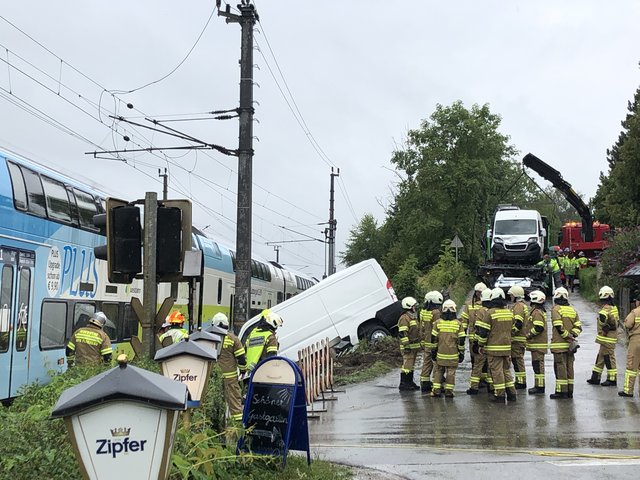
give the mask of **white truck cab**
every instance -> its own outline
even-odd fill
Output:
[[[491,240],[491,253],[493,262],[515,264],[513,263],[530,264],[536,263],[542,258],[546,243],[546,221],[537,210],[522,210],[515,206],[509,205],[500,205],[494,216],[492,228],[488,233]]]

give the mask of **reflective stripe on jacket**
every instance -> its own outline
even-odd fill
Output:
[[[440,318],[441,312],[439,309],[429,310],[424,309],[420,311],[420,320],[421,342],[421,346],[427,350],[433,348],[433,344],[431,341],[431,334],[433,323]]]
[[[398,323],[398,331],[400,335],[400,344],[402,348],[410,349],[411,350],[420,348],[421,343],[420,332],[420,328],[418,324],[417,315],[411,316],[409,312],[405,312],[400,317]]]
[[[251,372],[261,360],[269,356],[278,354],[278,343],[274,332],[266,326],[264,331],[262,327],[256,327],[250,334],[245,343],[245,347],[247,363],[247,370]]]
[[[458,354],[464,352],[464,344],[465,334],[463,324],[458,319],[446,320],[440,318],[433,324],[432,333],[432,339],[434,344],[437,349],[437,354],[436,360],[439,366],[458,366]]]
[[[617,307],[612,305],[604,305],[598,313],[598,329],[596,337],[596,343],[603,345],[615,345],[617,342],[617,326],[619,319],[619,315]],[[605,327],[608,331],[605,333]]]
[[[480,332],[478,333],[479,339],[479,344],[484,347],[485,352],[489,355],[494,356],[511,356],[511,337],[514,315],[508,308],[490,308],[487,313],[486,322],[478,320],[476,323],[477,328],[483,327],[486,337],[483,337]]]
[[[552,309],[551,315],[552,325],[552,338],[550,346],[552,353],[560,353],[569,351],[569,336],[577,337],[582,330],[582,325],[578,315],[574,308],[568,305],[556,305]]]
[[[527,340],[526,339],[526,333],[524,329],[526,323],[528,319],[529,314],[529,310],[526,304],[522,301],[516,301],[511,308],[514,316],[514,321],[512,331],[512,342],[525,344]],[[517,322],[520,322],[521,327],[518,329],[516,325]]]
[[[239,368],[242,371],[246,369],[245,348],[243,346],[240,340],[232,333],[228,332],[224,338],[221,350],[217,362],[221,370],[223,378],[237,378],[237,372]],[[240,359],[245,360],[244,364],[239,362]]]
[[[477,339],[475,333],[476,329],[475,324],[478,317],[480,310],[483,308],[479,301],[477,304],[471,302],[467,302],[464,307],[463,311],[461,315],[461,320],[463,327],[467,333],[467,337],[471,343]]]
[[[96,326],[90,324],[76,330],[69,341],[67,347],[72,353],[67,359],[76,361],[74,362],[79,365],[86,364],[97,364],[102,363],[105,355],[111,355],[113,351],[109,337],[102,329]]]
[[[535,351],[545,353],[547,353],[548,349],[547,318],[546,312],[539,308],[534,308],[531,313],[529,318],[528,327],[525,331],[529,339],[527,343],[527,349],[530,351]]]
[[[171,328],[168,330],[159,337],[161,343],[164,348],[178,342],[185,340],[189,335],[187,330],[183,328]]]

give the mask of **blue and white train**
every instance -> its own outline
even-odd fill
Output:
[[[0,401],[5,402],[18,395],[21,387],[28,383],[47,381],[51,372],[66,369],[65,345],[74,330],[85,324],[94,311],[103,310],[111,321],[105,328],[117,350],[133,356],[131,340],[134,336],[140,340],[139,322],[130,304],[132,296],[142,297],[142,282],[136,280],[131,285],[111,284],[107,281],[106,262],[94,258],[93,247],[106,242],[93,225],[93,215],[104,212],[106,193],[83,184],[29,160],[0,152]],[[205,261],[202,322],[220,311],[230,314],[234,289],[234,252],[194,228],[193,246],[202,250]],[[303,274],[291,272],[272,262],[252,260],[252,315],[308,288],[318,281]],[[178,309],[186,305],[187,288],[181,283],[176,301]],[[169,286],[160,285],[158,295],[160,301],[169,295]]]

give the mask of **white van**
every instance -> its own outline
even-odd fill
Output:
[[[491,250],[493,261],[511,264],[515,263],[532,264],[537,262],[542,258],[546,242],[546,221],[537,210],[522,210],[515,206],[507,205],[500,205],[494,216],[493,227],[489,232],[491,239]]]
[[[397,332],[397,322],[401,312],[401,308],[390,282],[380,266],[373,258],[359,263],[328,277],[301,293],[279,304],[273,306],[270,310],[279,314],[283,320],[283,326],[278,329],[279,354],[297,361],[297,350],[327,338],[334,343],[356,345],[361,338],[374,339]],[[244,341],[251,330],[260,321],[260,315],[250,319],[241,330],[239,336]]]

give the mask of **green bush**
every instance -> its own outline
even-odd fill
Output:
[[[418,280],[418,285],[419,299],[423,298],[424,294],[431,290],[437,290],[442,292],[457,303],[460,307],[464,302],[473,283],[473,279],[470,273],[462,262],[456,262],[455,257],[454,250],[450,245],[450,240],[445,240],[442,244],[442,250],[437,264],[430,268],[426,275]]]
[[[593,302],[597,301],[598,297],[598,291],[600,287],[598,284],[597,273],[597,269],[594,267],[587,267],[579,271],[579,279],[580,283],[579,290],[580,294],[586,299]]]
[[[631,287],[633,282],[618,276],[630,265],[640,260],[640,227],[635,227],[616,232],[613,238],[608,249],[604,251],[601,259],[602,273],[601,283],[609,285],[617,292],[623,287]]]

